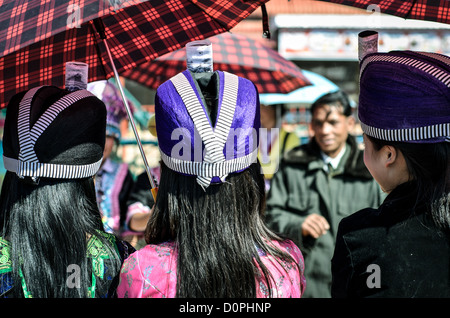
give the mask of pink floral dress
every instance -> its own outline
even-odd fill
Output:
[[[174,298],[176,294],[177,272],[177,250],[174,242],[170,241],[156,245],[148,245],[130,255],[123,264],[120,275],[120,282],[116,292],[119,298]],[[273,257],[266,255],[263,251],[259,250],[259,254],[262,261],[273,276],[272,287],[272,291],[273,297],[284,298],[300,298],[305,289],[306,283],[304,275],[304,260],[301,251],[292,241],[288,241],[281,243],[274,241],[272,243],[288,253],[296,260],[299,265],[300,273],[297,271],[295,266],[284,261],[280,262],[282,265],[275,261]],[[264,282],[260,277],[256,277],[257,295],[258,298],[266,298],[270,296],[270,292]]]

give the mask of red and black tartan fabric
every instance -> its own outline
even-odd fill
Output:
[[[101,0],[79,0],[69,1],[47,0],[17,0],[0,2],[0,108],[5,107],[12,96],[17,93],[41,85],[64,86],[64,66],[67,61],[77,61],[89,64],[89,82],[112,77],[113,71],[105,48],[93,26],[92,19],[101,18],[105,27],[107,39],[115,64],[119,74],[142,63],[148,62],[163,54],[182,48],[189,41],[203,39],[229,30],[268,0]]]
[[[301,71],[301,69],[292,62],[285,59],[277,52],[259,42],[241,35],[227,32],[208,38],[212,42],[214,70],[226,71],[250,80],[257,86],[259,93],[287,93],[297,89],[311,84]],[[128,70],[121,75],[151,88],[155,89],[161,84],[175,75],[187,69],[185,47],[176,51],[168,53],[152,61]]]
[[[414,19],[431,21],[450,24],[450,0],[318,0],[320,1],[336,3],[370,10],[369,5],[378,5],[381,13],[393,15],[407,19]]]

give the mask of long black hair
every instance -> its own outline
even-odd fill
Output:
[[[113,267],[117,273],[120,269],[120,262],[114,248],[100,233],[104,231],[99,210],[96,202],[93,178],[62,180],[43,178],[39,179],[39,186],[26,179],[21,179],[14,173],[7,171],[4,179],[0,200],[0,235],[11,244],[10,254],[12,265],[12,273],[13,287],[8,297],[24,297],[21,281],[23,276],[27,290],[34,298],[47,298],[88,297],[88,288],[92,283],[92,263],[86,256],[87,238],[94,236],[98,237],[105,247],[112,261],[107,265]],[[78,265],[80,269],[79,286],[72,287],[67,283],[71,273],[69,265]],[[103,288],[102,280],[96,280],[97,289]]]
[[[271,240],[284,241],[265,226],[263,218],[265,203],[264,181],[259,162],[253,164],[243,172],[231,174],[223,184],[209,186],[205,191],[196,181],[196,177],[181,175],[171,170],[161,161],[161,181],[155,207],[147,226],[145,234],[147,243],[156,244],[170,240],[175,241],[178,249],[177,270],[177,297],[245,297],[256,297],[255,277],[261,268],[266,286],[271,289],[270,274],[258,255],[257,246],[268,255],[273,255],[277,259],[287,260],[291,263],[295,262],[291,256],[272,245]]]
[[[436,143],[412,143],[385,141],[377,139],[371,136],[367,136],[372,142],[376,150],[380,149],[385,145],[390,145],[401,151],[405,159],[410,176],[410,180],[413,180],[417,186],[417,191],[418,195],[416,204],[425,202],[428,208],[430,215],[437,226],[445,231],[450,231],[450,143],[446,142]]]

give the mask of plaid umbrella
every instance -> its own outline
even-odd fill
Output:
[[[202,39],[229,30],[267,0],[87,0],[70,2],[54,0],[16,0],[1,4],[0,10],[0,108],[5,107],[10,98],[16,93],[42,85],[52,85],[63,87],[65,78],[64,67],[67,61],[85,62],[89,65],[89,81],[119,77],[119,73],[171,51],[181,48],[189,41]],[[152,188],[153,196],[156,188],[128,105],[121,84],[117,81],[144,163]]]
[[[401,17],[407,19],[414,19],[438,22],[450,24],[450,0],[318,0],[320,1],[336,3],[366,9],[370,9],[369,6],[377,5],[380,9],[381,13],[384,13]]]
[[[285,59],[277,52],[257,41],[241,35],[226,32],[209,38],[212,44],[214,69],[216,70],[227,71],[236,75],[249,79],[257,86],[259,93],[288,93],[298,88],[306,86],[311,84],[301,71],[301,69],[292,62]],[[187,68],[186,63],[186,50],[184,48],[169,53],[154,60],[123,72],[122,76],[140,83],[150,88],[155,89],[162,83]]]
[[[89,82],[112,77],[114,73],[104,44],[93,26],[93,19],[101,18],[105,27],[105,32],[117,70],[119,74],[126,70],[146,61],[150,61],[163,54],[183,47],[189,41],[198,40],[227,31],[233,27],[267,0],[150,0],[86,0],[82,1],[32,0],[17,0],[8,2],[4,1],[0,7],[0,108],[5,107],[10,98],[16,93],[39,85],[53,85],[64,87],[64,65],[68,60],[89,63]]]

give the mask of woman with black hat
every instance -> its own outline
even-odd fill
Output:
[[[135,249],[104,231],[100,213],[96,201],[93,177],[101,164],[105,141],[106,109],[103,102],[86,90],[67,91],[53,86],[42,86],[14,96],[8,105],[3,135],[4,163],[7,170],[2,188],[0,202],[0,296],[36,298],[51,297],[114,297],[118,273],[124,258]]]

